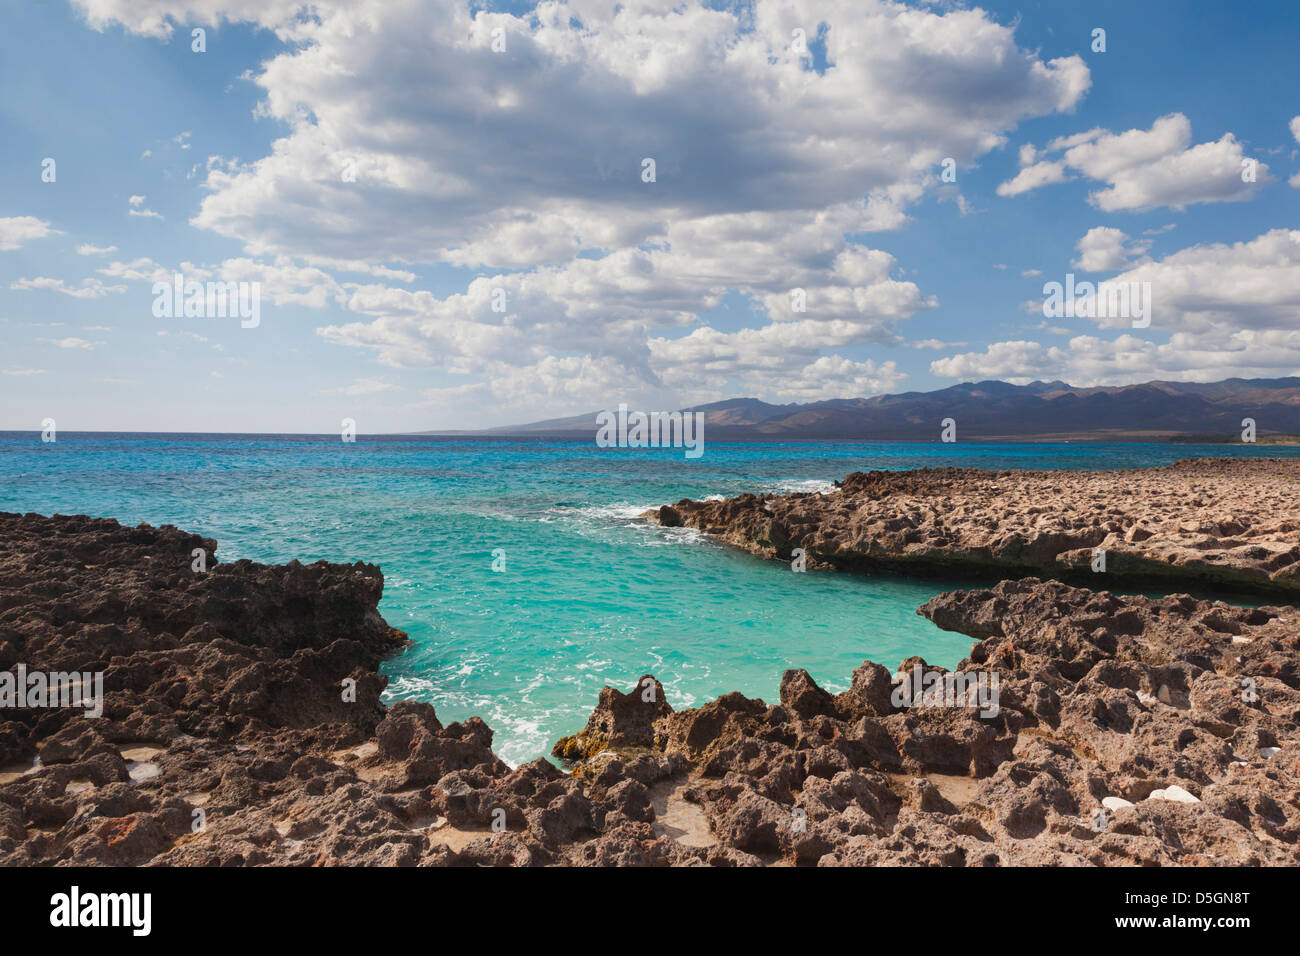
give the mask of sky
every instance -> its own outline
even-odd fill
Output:
[[[63,430],[334,432],[350,417],[361,434],[489,427],[614,408],[669,409],[745,395],[780,404],[934,389],[970,380],[1063,380],[1077,386],[1297,375],[1300,364],[1300,4],[1281,0],[1240,5],[1206,0],[958,2],[655,0],[541,2],[210,0],[33,0],[0,9],[0,429],[38,430],[49,417]],[[1149,288],[1150,315],[1044,315],[1045,285],[1068,279]],[[183,290],[225,283],[258,304],[255,323],[194,296],[194,313],[163,299],[179,273]]]

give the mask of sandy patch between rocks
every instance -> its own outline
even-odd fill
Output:
[[[656,818],[651,828],[657,836],[665,836],[685,846],[704,847],[716,845],[718,840],[711,830],[707,817],[702,808],[685,800],[684,793],[690,782],[669,780],[657,783],[649,789],[651,802]]]

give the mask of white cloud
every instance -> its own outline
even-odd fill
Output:
[[[1300,116],[1296,116],[1290,120],[1289,127],[1291,134],[1298,144],[1300,141]],[[1288,180],[1288,184],[1295,188],[1300,188],[1300,173],[1297,173]]]
[[[1087,272],[1101,272],[1118,270],[1127,268],[1144,255],[1150,246],[1149,242],[1132,240],[1122,231],[1116,228],[1099,226],[1090,230],[1075,244],[1079,254],[1072,266]]]
[[[1244,329],[1300,329],[1300,230],[1274,229],[1250,241],[1228,244],[1220,243],[1192,246],[1161,259],[1139,265],[1111,279],[1116,282],[1151,282],[1153,303],[1152,328],[1196,332],[1215,330],[1225,334]],[[1124,319],[1097,320],[1102,325],[1125,325]]]
[[[400,390],[400,386],[391,384],[378,379],[363,379],[355,379],[350,385],[334,389],[325,390],[325,394],[337,394],[352,397],[368,395],[389,391]]]
[[[1013,197],[1046,185],[1064,182],[1069,179],[1063,162],[1044,161],[1025,167],[1012,179],[999,185],[996,190],[998,196]]]
[[[864,233],[903,226],[909,206],[927,196],[965,201],[943,192],[934,171],[944,157],[972,166],[1026,118],[1074,109],[1092,81],[1079,55],[1046,61],[1016,45],[1014,31],[980,10],[913,9],[883,0],[787,0],[725,10],[701,0],[545,3],[518,17],[447,0],[367,0],[313,5],[317,17],[299,17],[292,3],[189,0],[76,0],[91,26],[115,24],[161,39],[183,25],[248,19],[293,42],[251,77],[265,93],[259,112],[288,130],[260,159],[208,161],[203,202],[192,224],[243,243],[246,272],[276,271],[303,305],[345,302],[359,320],[323,325],[319,333],[337,344],[367,349],[388,366],[430,367],[478,378],[497,402],[551,400],[551,408],[628,388],[699,393],[725,386],[804,396],[842,387],[857,395],[901,380],[895,367],[824,353],[853,346],[900,343],[899,324],[937,301],[902,275],[891,256],[860,244]],[[439,262],[485,273],[452,295],[390,286],[415,277],[396,266]],[[700,318],[736,294],[760,310],[760,327],[721,332]],[[792,27],[821,24],[830,68],[820,72],[788,47]],[[300,281],[303,262],[318,270],[369,271],[375,282]],[[792,288],[807,291],[807,313],[791,312]],[[491,53],[492,29],[504,29],[509,52]],[[641,181],[644,157],[656,160],[656,182]],[[506,312],[492,311],[494,288],[506,293]]]
[[[47,370],[43,369],[1,369],[0,375],[19,377],[26,377],[47,374]]]
[[[1164,345],[1126,333],[1110,341],[1093,336],[1075,336],[1065,347],[1044,345],[1030,341],[999,342],[989,346],[983,353],[969,353],[931,362],[933,374],[965,381],[999,378],[1020,385],[1036,380],[1060,379],[1078,386],[1115,385],[1155,379],[1209,382],[1231,377],[1283,377],[1300,374],[1300,330],[1242,331],[1212,336],[1175,335]]]
[[[943,357],[930,364],[933,374],[958,379],[1002,378],[1015,382],[1058,377],[1077,385],[1114,384],[1158,378],[1192,381],[1213,381],[1232,376],[1280,376],[1300,373],[1300,231],[1277,229],[1245,242],[1194,246],[1132,268],[1112,278],[1111,282],[1150,282],[1152,307],[1151,331],[1169,334],[1169,341],[1160,344],[1126,331],[1110,342],[1089,334],[1072,338],[1066,348],[1022,340],[994,343],[982,351]],[[1130,320],[1112,316],[1093,320],[1101,327],[1131,326]]]
[[[0,251],[10,251],[18,249],[26,242],[58,234],[60,232],[52,228],[50,223],[31,216],[0,218]]]
[[[212,170],[197,224],[245,241],[252,253],[273,252],[511,267],[570,259],[579,249],[634,245],[660,237],[667,222],[726,212],[825,207],[929,177],[937,160],[949,154],[964,162],[994,147],[1019,118],[1073,107],[1090,81],[1079,57],[1044,63],[1016,50],[1011,31],[970,10],[940,16],[868,0],[756,6],[753,31],[734,15],[688,0],[670,9],[661,4],[542,6],[534,21],[483,12],[472,17],[461,3],[361,3],[324,15],[322,24],[302,28],[309,44],[271,60],[256,80],[267,92],[265,112],[293,127],[271,155],[248,166]],[[789,24],[811,19],[828,23],[827,51],[837,68],[820,76],[788,50]],[[980,81],[978,104],[962,84],[919,83],[942,66]],[[513,56],[489,54],[490,29],[505,28]],[[641,158],[655,155],[658,182],[641,183]],[[450,88],[462,90],[461,101],[428,110]]]
[[[170,38],[178,25],[184,27],[192,24],[217,26],[224,22],[252,22],[268,28],[289,24],[300,9],[308,5],[300,0],[73,0],[73,4],[92,28],[102,32],[111,25],[120,24],[135,33],[162,39]]]
[[[111,245],[104,247],[100,247],[87,243],[76,246],[76,250],[77,254],[85,256],[100,255],[106,255],[117,251],[116,245]]]
[[[296,305],[314,308],[322,308],[332,304],[343,304],[347,298],[345,288],[330,275],[317,267],[294,264],[289,257],[279,257],[273,262],[261,262],[245,257],[230,258],[214,265],[198,265],[186,261],[168,269],[146,256],[128,262],[114,261],[96,271],[103,275],[130,281],[171,283],[178,272],[186,281],[255,282],[260,285],[260,293],[276,305]]]
[[[51,339],[41,338],[36,340],[46,344],[50,344],[62,349],[90,350],[104,343],[98,342],[94,342],[75,337],[68,337],[61,339]]]
[[[785,400],[806,402],[845,397],[867,397],[895,391],[908,376],[899,371],[892,360],[878,364],[870,360],[859,362],[836,356],[823,356],[805,366],[790,378],[768,383],[761,393]]]
[[[129,215],[141,217],[162,219],[163,217],[154,211],[144,206],[147,197],[143,195],[133,195],[129,197]]]
[[[141,257],[130,262],[112,261],[107,265],[96,270],[100,274],[116,278],[136,281],[163,282],[172,281],[173,273],[159,265],[151,259],[146,257]]]
[[[76,298],[90,299],[99,298],[111,293],[121,293],[127,291],[125,286],[107,286],[100,280],[94,277],[83,279],[79,286],[68,286],[64,280],[49,277],[20,278],[9,285],[10,290],[46,290],[55,291]]]
[[[1198,203],[1245,201],[1254,198],[1257,185],[1272,182],[1267,165],[1261,162],[1254,164],[1255,183],[1243,180],[1244,164],[1255,162],[1244,155],[1241,145],[1231,133],[1225,133],[1219,140],[1191,146],[1191,124],[1185,115],[1176,113],[1158,118],[1149,130],[1133,129],[1117,134],[1099,128],[1052,141],[1043,153],[1065,152],[1059,160],[1042,160],[1022,169],[1014,178],[998,186],[998,195],[1013,196],[1068,179],[1070,171],[1108,186],[1089,194],[1089,203],[1106,212],[1167,206],[1179,209]],[[1022,151],[1022,159],[1043,154]]]

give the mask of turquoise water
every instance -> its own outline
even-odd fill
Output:
[[[854,470],[948,465],[1086,469],[1154,465],[1194,456],[1297,456],[1300,448],[1176,445],[707,444],[703,458],[687,460],[680,449],[599,449],[590,444],[371,439],[345,445],[335,437],[61,433],[52,445],[32,433],[0,433],[0,511],[92,514],[135,523],[171,524],[218,539],[220,559],[366,561],[381,565],[386,580],[381,612],[416,644],[386,665],[390,697],[428,700],[445,721],[480,715],[496,730],[496,751],[513,764],[546,754],[556,738],[581,728],[605,682],[627,689],[645,671],[661,679],[674,706],[690,705],[733,690],[774,701],[783,669],[802,666],[831,691],[846,688],[852,669],[868,657],[891,667],[912,653],[951,667],[969,652],[969,639],[940,631],[913,611],[929,597],[967,582],[805,573],[713,544],[690,530],[651,527],[634,520],[640,511],[666,502],[749,491],[816,490]],[[505,571],[492,571],[496,550],[504,554]]]

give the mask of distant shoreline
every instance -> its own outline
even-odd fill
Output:
[[[706,428],[706,441],[719,444],[876,444],[930,446],[949,444],[953,446],[1013,444],[1018,445],[1100,445],[1109,444],[1162,445],[1179,444],[1217,446],[1250,446],[1291,447],[1300,446],[1300,436],[1284,435],[1277,436],[1261,435],[1255,443],[1245,443],[1222,436],[1117,434],[1100,436],[1094,434],[974,435],[950,444],[935,440],[917,440],[880,436],[804,435],[797,436],[729,434],[724,428]],[[358,433],[357,442],[423,440],[456,442],[545,443],[594,444],[595,427],[590,434],[566,433],[398,432]],[[339,440],[338,433],[258,432],[189,432],[86,429],[59,431],[60,440],[78,436],[113,436],[158,438],[279,440],[294,441]],[[0,438],[40,436],[39,428],[0,430]]]

